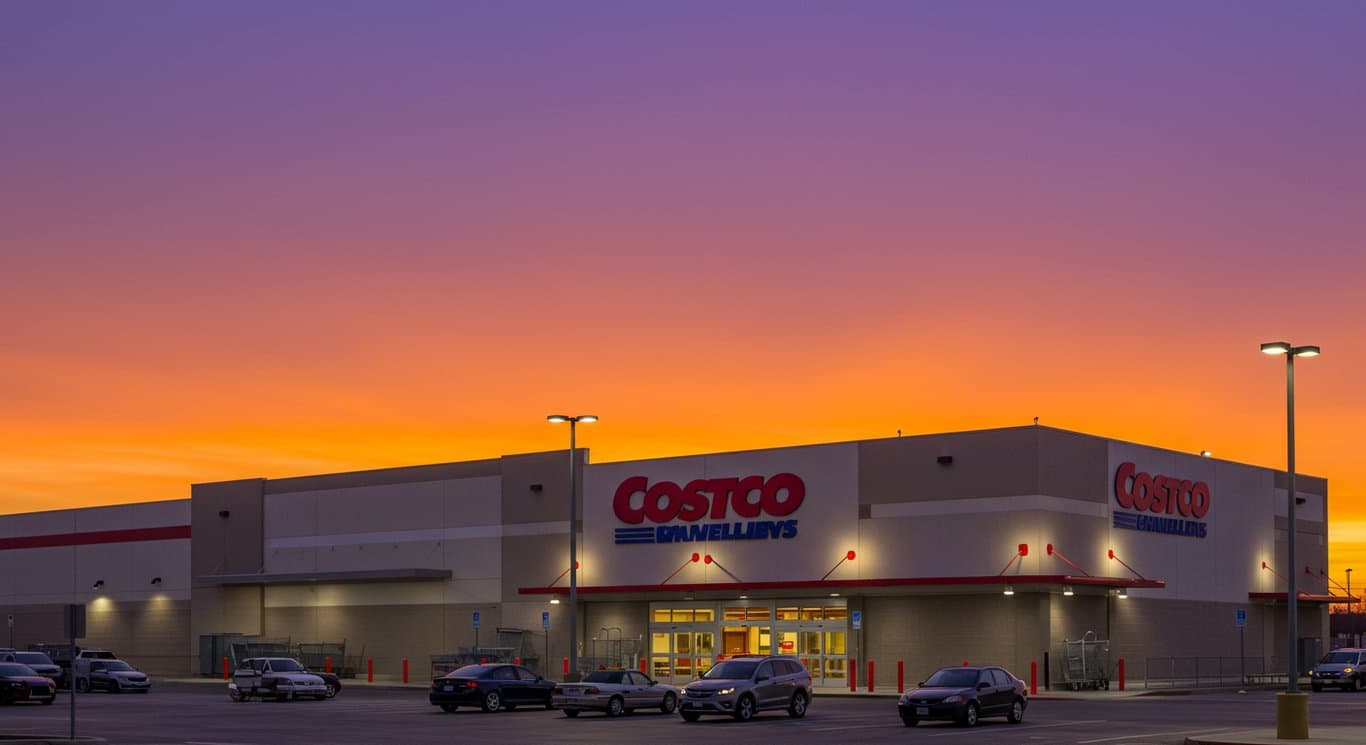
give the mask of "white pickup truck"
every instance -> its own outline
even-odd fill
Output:
[[[238,665],[228,686],[228,692],[231,700],[246,701],[253,697],[274,699],[284,701],[301,698],[311,698],[322,700],[328,696],[328,689],[322,677],[310,672],[297,661],[291,658],[261,658],[243,659]]]

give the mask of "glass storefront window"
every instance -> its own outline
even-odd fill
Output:
[[[696,648],[697,654],[710,657],[714,655],[714,634],[710,632],[697,632],[696,637]]]
[[[799,615],[797,607],[778,607],[776,610],[776,620],[783,621],[792,621],[799,620]]]
[[[826,632],[826,654],[843,655],[847,655],[846,644],[846,634],[843,632]]]
[[[674,634],[674,647],[672,651],[676,654],[692,654],[692,634],[687,632],[681,633]]]
[[[830,620],[848,620],[848,609],[844,606],[825,606],[825,619]]]
[[[800,609],[800,620],[823,620],[823,608],[818,606],[815,607],[805,606]]]

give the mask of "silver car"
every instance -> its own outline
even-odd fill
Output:
[[[685,685],[678,712],[687,722],[696,722],[704,713],[729,715],[740,721],[747,721],[763,710],[786,710],[791,718],[803,718],[811,699],[812,676],[797,658],[783,655],[763,656],[734,656],[714,665],[697,680]]]
[[[552,706],[564,710],[566,717],[576,717],[582,710],[600,710],[613,717],[640,709],[655,708],[668,715],[676,710],[681,693],[680,688],[653,680],[643,673],[632,670],[603,670],[591,672],[580,682],[557,684],[552,693]]]

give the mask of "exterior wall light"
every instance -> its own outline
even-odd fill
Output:
[[[1015,593],[1014,589],[1012,585],[1006,585],[1003,590],[1003,594],[1007,596],[1013,596]]]
[[[1069,585],[1065,585],[1063,589],[1063,596],[1073,596],[1074,594],[1073,588]]]
[[[154,585],[158,585],[162,584],[162,579],[160,576],[152,577],[150,584]]]
[[[1119,588],[1117,592],[1117,598],[1122,599],[1128,599],[1127,588]]]
[[[99,589],[103,587],[105,583],[103,579],[98,579],[92,584],[92,589]]]

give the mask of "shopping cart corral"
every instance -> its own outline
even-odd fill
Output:
[[[1110,681],[1109,652],[1109,641],[1096,639],[1094,631],[1087,631],[1080,640],[1065,639],[1061,642],[1063,683],[1073,690],[1087,688],[1108,690]]]

